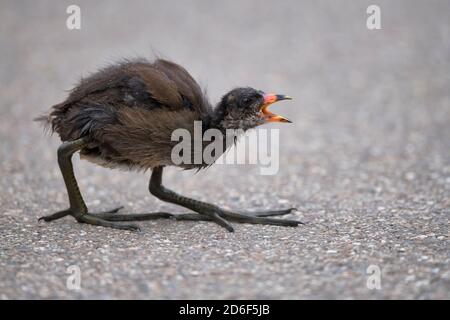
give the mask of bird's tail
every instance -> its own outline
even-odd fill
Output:
[[[53,132],[52,123],[52,117],[50,113],[48,113],[34,118],[33,121],[39,122],[42,123],[43,127],[45,133],[50,132],[50,131]]]

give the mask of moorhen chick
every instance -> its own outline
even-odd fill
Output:
[[[284,215],[290,213],[294,208],[282,210],[246,213],[233,212],[211,204],[182,196],[164,187],[162,183],[163,166],[175,165],[171,159],[171,151],[176,143],[170,139],[173,130],[182,128],[192,132],[194,121],[201,121],[203,130],[214,128],[224,132],[228,129],[249,129],[268,122],[291,122],[266,110],[268,105],[279,100],[290,99],[288,96],[267,94],[252,88],[237,88],[225,94],[215,109],[212,108],[201,88],[186,70],[178,64],[162,59],[151,62],[144,59],[124,61],[105,68],[80,81],[65,101],[52,107],[49,113],[36,119],[50,125],[53,132],[57,132],[63,142],[57,152],[59,166],[67,189],[70,208],[39,218],[47,222],[69,215],[73,216],[78,222],[119,229],[138,230],[138,226],[122,221],[138,221],[162,218],[182,220],[213,221],[232,232],[233,228],[229,221],[244,223],[265,224],[283,226],[298,226],[299,221],[268,218],[268,216]],[[150,193],[162,200],[188,208],[197,213],[175,214],[160,212],[144,214],[116,214],[121,207],[107,212],[97,213],[89,213],[76,181],[71,160],[73,153],[80,151],[80,157],[100,165],[111,168],[121,167],[133,170],[152,170],[149,188]],[[184,169],[203,168],[209,165],[202,162],[197,164],[180,164]]]

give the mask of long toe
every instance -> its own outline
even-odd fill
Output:
[[[291,227],[296,227],[300,224],[304,224],[302,222],[294,220],[281,219],[267,218],[265,217],[251,216],[238,213],[225,211],[221,215],[231,221],[242,223],[258,224],[269,225],[286,226]]]
[[[269,225],[283,226],[290,227],[296,227],[300,224],[302,224],[300,221],[283,219],[273,219],[261,217],[258,217],[257,220],[252,220],[246,221],[244,220],[241,222],[248,223],[258,224]]]
[[[45,216],[43,216],[39,218],[38,219],[39,222],[43,220],[43,221],[48,222],[58,219],[59,219],[68,215],[71,214],[71,211],[68,209],[60,211],[59,211],[51,215]]]
[[[106,211],[102,211],[94,213],[92,214],[109,214],[116,213],[125,207],[123,206],[119,206],[117,207]]]
[[[138,225],[132,224],[118,224],[113,227],[114,228],[119,229],[132,231],[136,231],[140,232],[141,230],[141,229]]]
[[[279,216],[286,215],[292,213],[293,211],[297,211],[297,208],[292,207],[292,208],[285,209],[279,210],[258,211],[252,212],[246,212],[242,214],[244,214],[250,216],[260,217]]]
[[[213,221],[211,220],[213,219],[208,216],[195,213],[191,214],[187,213],[189,214],[174,214],[171,218],[171,219],[178,220],[197,221]]]
[[[156,212],[152,213],[132,214],[120,214],[106,213],[90,214],[98,218],[110,221],[142,221],[158,219],[171,219],[175,216],[174,215],[164,212]]]
[[[93,216],[104,220],[111,221],[142,221],[160,219],[168,219],[182,221],[212,221],[212,219],[208,216],[195,213],[178,214],[174,214],[166,212],[155,212],[151,213],[125,214],[103,213],[89,213]]]
[[[124,230],[139,231],[140,227],[134,224],[125,224],[118,222],[112,221],[108,221],[98,217],[91,214],[85,214],[77,218],[78,221],[84,223],[111,228]]]

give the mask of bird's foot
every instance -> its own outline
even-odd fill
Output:
[[[292,208],[281,210],[276,210],[252,212],[248,212],[244,213],[231,211],[220,208],[214,205],[206,204],[198,204],[198,208],[195,211],[215,222],[233,233],[234,229],[229,222],[246,223],[253,224],[272,225],[294,227],[304,223],[294,220],[269,218],[266,217],[285,215],[290,213],[297,208]]]
[[[43,220],[47,222],[61,218],[67,215],[71,215],[75,217],[78,222],[119,229],[136,231],[141,229],[137,225],[120,223],[127,221],[142,221],[158,219],[169,219],[183,221],[212,221],[227,229],[229,231],[233,233],[234,229],[230,222],[271,225],[294,227],[304,223],[294,220],[267,218],[273,216],[279,216],[288,214],[296,210],[296,208],[292,208],[280,210],[276,210],[249,212],[234,212],[215,207],[213,212],[209,206],[208,214],[204,214],[201,209],[196,213],[174,214],[166,212],[159,212],[139,214],[118,214],[116,213],[124,207],[122,206],[110,210],[96,213],[81,213],[76,210],[67,209],[48,216],[40,217],[39,221]]]
[[[80,210],[74,209],[68,209],[57,212],[51,215],[40,217],[38,221],[42,220],[48,222],[70,215],[74,217],[78,222],[83,223],[112,228],[124,230],[138,231],[140,230],[139,226],[132,224],[124,224],[112,221],[106,220],[100,217],[103,215],[109,215],[114,214],[124,207],[122,206],[104,212],[94,213],[90,213],[84,212]]]
[[[240,213],[224,210],[217,207],[215,212],[212,214],[204,215],[200,209],[198,213],[175,214],[164,212],[160,212],[137,214],[124,214],[104,213],[94,214],[95,217],[103,220],[112,221],[141,221],[159,219],[167,219],[191,221],[213,221],[226,228],[228,231],[232,232],[235,230],[227,220],[240,223],[262,224],[294,227],[304,223],[294,220],[276,219],[266,218],[272,216],[279,216],[288,214],[297,209],[293,208],[278,210],[264,211]]]

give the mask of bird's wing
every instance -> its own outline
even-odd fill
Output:
[[[151,64],[144,60],[136,60],[132,61],[125,61],[102,69],[90,76],[81,80],[79,84],[72,90],[68,98],[63,104],[68,105],[72,104],[95,95],[96,100],[103,100],[104,103],[122,104],[132,106],[139,104],[148,104],[148,107],[163,106],[173,109],[177,109],[182,107],[182,97],[178,91],[176,83],[169,78],[165,73],[159,70]]]
[[[175,85],[183,101],[183,107],[191,108],[198,112],[203,113],[209,111],[210,106],[204,92],[202,90],[198,84],[185,68],[175,63],[162,59],[158,59],[152,64],[155,68],[165,74]]]
[[[195,112],[203,113],[209,111],[210,106],[201,88],[188,72],[182,67],[170,61],[159,59],[152,63],[142,59],[123,62],[107,67],[84,79],[72,90],[68,98],[57,107],[65,109],[71,105],[94,95],[96,100],[104,103],[127,106],[141,106],[146,108],[163,107],[174,110],[190,109]]]
[[[62,128],[70,127],[69,133],[62,136],[73,137],[72,131],[84,133],[90,131],[97,122],[103,126],[107,123],[113,123],[117,121],[115,116],[117,111],[124,108],[141,108],[147,110],[166,109],[170,111],[191,112],[199,119],[209,111],[209,105],[200,87],[184,68],[174,63],[159,59],[152,63],[142,59],[138,60],[126,61],[105,68],[81,80],[79,84],[72,90],[68,98],[63,102],[54,106],[48,116],[43,119],[52,125],[54,132]]]

